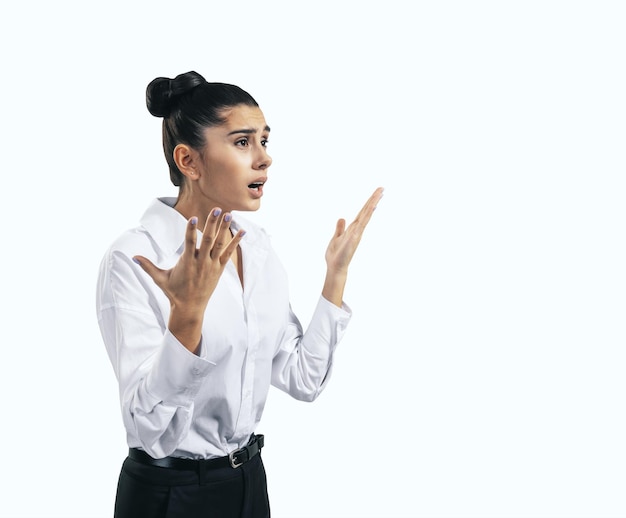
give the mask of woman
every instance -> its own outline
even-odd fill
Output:
[[[383,193],[377,188],[351,225],[340,219],[325,254],[327,273],[316,309],[305,332],[290,308],[286,275],[263,230],[232,212],[258,210],[272,160],[266,151],[270,130],[256,101],[238,86],[209,82],[193,71],[172,79],[156,78],[147,87],[147,107],[152,115],[163,118],[163,146],[173,184],[180,187],[178,197],[155,199],[144,215],[139,226],[122,234],[109,248],[101,264],[97,294],[97,313],[102,336],[118,380],[122,414],[130,450],[121,470],[115,506],[115,517],[265,517],[270,515],[265,474],[260,453],[265,438],[255,434],[271,384],[298,399],[313,401],[328,383],[334,350],[351,316],[342,299],[348,267],[370,217]]]

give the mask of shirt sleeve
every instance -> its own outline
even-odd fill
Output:
[[[321,295],[309,325],[304,334],[301,324],[291,309],[289,311],[288,323],[279,349],[273,360],[272,367],[272,384],[297,399],[305,401],[312,401],[317,398],[328,382],[332,368],[332,358],[337,345],[342,339],[352,314],[351,310],[345,303],[339,308]]]
[[[201,356],[206,347],[201,344],[199,357],[189,351],[168,331],[162,308],[163,301],[158,300],[157,293],[148,283],[153,282],[131,259],[121,254],[110,254],[102,263],[98,286],[97,305],[99,326],[119,384],[119,394],[123,420],[130,438],[139,441],[139,446],[153,457],[160,458],[171,454],[188,433],[194,408],[194,399],[201,387],[203,380],[215,365]]]

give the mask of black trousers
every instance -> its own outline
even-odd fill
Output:
[[[235,469],[228,467],[209,470],[202,473],[192,470],[180,470],[146,465],[129,458],[124,461],[119,478],[114,518],[270,518],[270,513],[265,470],[260,453],[247,462]]]

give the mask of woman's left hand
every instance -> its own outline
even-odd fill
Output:
[[[367,201],[351,224],[346,229],[346,223],[345,219],[339,219],[337,223],[335,233],[328,246],[325,256],[327,264],[329,270],[338,273],[346,272],[361,239],[363,232],[383,194],[383,187],[378,187]]]
[[[383,195],[383,188],[379,187],[373,193],[362,208],[354,220],[346,229],[346,219],[338,219],[335,232],[327,248],[325,255],[327,266],[327,275],[322,294],[329,300],[341,307],[343,292],[349,265],[359,244],[365,229],[378,203]]]

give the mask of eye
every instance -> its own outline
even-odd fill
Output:
[[[263,147],[267,147],[268,143],[269,145],[269,140],[267,139],[263,139],[261,140],[261,144]]]
[[[235,145],[243,147],[247,146],[249,144],[247,138],[241,138],[235,142]]]

